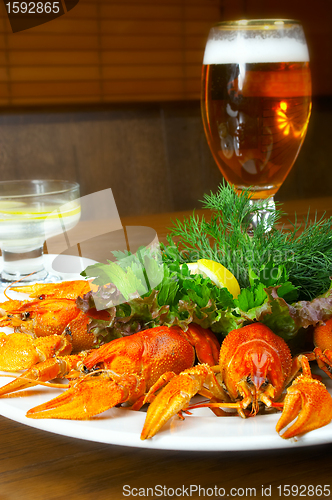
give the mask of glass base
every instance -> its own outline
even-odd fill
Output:
[[[36,283],[54,283],[59,282],[62,280],[60,276],[51,274],[47,272],[42,274],[30,275],[25,277],[21,277],[17,278],[16,276],[12,276],[2,272],[0,275],[0,289],[1,289],[10,285],[15,285],[17,287],[21,286],[32,285]]]
[[[3,287],[15,283],[17,287],[38,282],[56,282],[62,280],[59,276],[51,274],[44,268],[43,248],[39,248],[28,252],[21,253],[9,252],[5,250],[2,250],[3,269],[0,274],[0,286]]]
[[[252,234],[256,230],[258,226],[262,227],[265,232],[267,232],[271,230],[273,226],[274,218],[270,215],[275,212],[275,204],[274,199],[275,198],[271,197],[265,200],[261,199],[251,199],[250,204],[254,210],[250,216],[248,230],[247,229],[248,234]]]

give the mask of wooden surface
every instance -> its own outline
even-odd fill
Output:
[[[275,499],[279,498],[277,485],[321,485],[331,484],[332,452],[332,445],[304,448],[297,448],[294,443],[294,449],[253,452],[195,452],[153,451],[93,443],[50,434],[21,425],[0,417],[1,439],[0,468],[0,499],[5,500],[86,500],[123,499],[123,486],[128,485],[132,488],[151,488],[157,485],[164,485],[168,488],[187,487],[194,484],[206,488],[217,486],[228,491],[232,488],[257,488],[256,498],[261,498],[261,487],[271,485],[271,498]],[[190,498],[199,498],[198,493]]]
[[[124,484],[134,488],[152,488],[158,485],[174,488],[196,485],[205,488],[224,487],[229,494],[231,488],[256,488],[256,498],[262,498],[261,489],[271,486],[271,499],[284,498],[277,490],[278,485],[332,485],[332,445],[300,448],[295,442],[291,449],[262,451],[210,452],[153,451],[101,444],[73,439],[40,431],[0,417],[0,500],[9,500],[104,500],[130,498],[123,495]],[[124,218],[123,225],[146,225],[156,230],[161,241],[166,235],[165,226],[169,226],[170,214]],[[285,207],[290,215],[296,210],[300,214],[306,214],[309,205],[320,213],[326,210],[328,214],[332,215],[332,198],[287,203]],[[183,217],[184,213],[174,213],[172,217]],[[191,498],[202,498],[196,492]],[[248,498],[244,494],[233,498]],[[166,498],[151,495],[147,498]]]
[[[280,202],[279,208],[285,214],[281,219],[280,223],[286,227],[290,227],[295,220],[295,213],[299,223],[310,214],[309,219],[312,220],[316,215],[318,219],[323,216],[328,217],[332,216],[332,197],[320,197],[315,198],[296,200],[290,200],[283,203]],[[131,226],[136,225],[153,227],[156,231],[161,242],[166,242],[166,236],[173,223],[176,219],[182,220],[189,217],[193,214],[193,210],[187,210],[171,213],[153,214],[145,216],[139,216],[123,217],[122,222],[124,226]],[[197,209],[194,214],[201,216],[204,215],[208,217],[210,211]]]

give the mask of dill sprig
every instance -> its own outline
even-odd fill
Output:
[[[174,222],[167,239],[169,244],[164,247],[164,257],[166,261],[176,259],[183,263],[196,261],[201,258],[211,259],[221,263],[235,275],[242,289],[250,285],[249,274],[250,270],[258,274],[263,267],[271,270],[271,262],[274,266],[283,265],[288,275],[288,279],[299,289],[299,300],[309,300],[323,293],[329,288],[332,271],[332,218],[315,218],[311,223],[308,214],[299,227],[297,219],[290,229],[276,227],[283,214],[279,207],[270,210],[265,220],[258,219],[257,226],[253,232],[249,231],[253,213],[258,213],[262,207],[258,203],[252,206],[250,190],[243,190],[239,196],[233,187],[227,184],[220,186],[217,192],[204,195],[203,208],[211,210],[211,218],[199,217],[196,213],[184,220]]]

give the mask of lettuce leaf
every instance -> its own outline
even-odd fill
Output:
[[[250,322],[255,321],[261,322],[268,326],[273,332],[287,340],[291,339],[298,333],[301,328],[307,328],[310,326],[316,326],[322,324],[332,317],[332,287],[324,294],[310,301],[301,301],[291,304],[287,303],[283,297],[279,297],[282,286],[278,287],[269,287],[265,289],[267,296],[267,300],[261,305],[246,311],[237,309],[237,313],[246,321]]]

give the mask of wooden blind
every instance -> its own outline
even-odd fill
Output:
[[[80,0],[79,4],[63,16],[40,26],[22,32],[12,33],[2,1],[0,5],[0,105],[13,106],[48,104],[122,102],[195,99],[199,98],[201,67],[205,43],[211,25],[220,20],[220,0]]]

